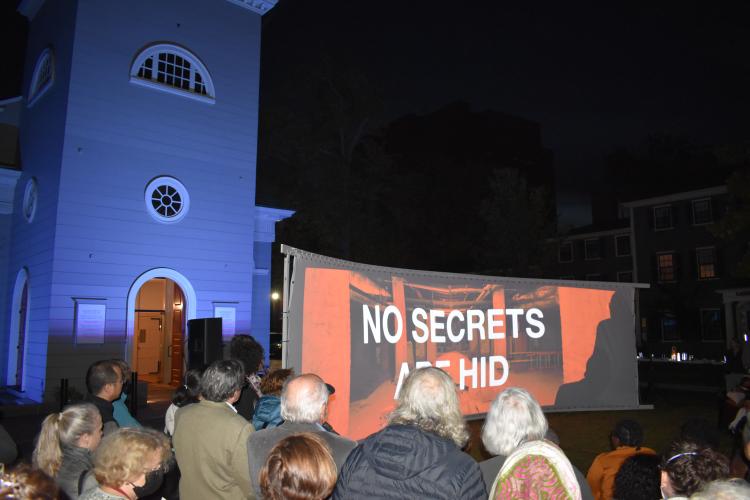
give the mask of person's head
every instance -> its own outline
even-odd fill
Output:
[[[58,500],[60,497],[60,491],[54,480],[42,471],[25,464],[20,464],[11,471],[0,474],[0,500]]]
[[[693,494],[690,498],[700,500],[745,500],[750,498],[750,484],[742,479],[729,479],[727,480],[717,480],[709,483],[697,493]]]
[[[128,363],[121,359],[117,358],[109,360],[119,369],[123,382],[123,385],[127,385],[131,378],[132,371]]]
[[[280,406],[281,416],[285,421],[297,423],[321,423],[325,420],[329,393],[324,381],[318,375],[307,373],[287,380],[282,389]]]
[[[34,465],[52,477],[56,476],[62,462],[63,447],[80,447],[92,451],[96,449],[101,439],[102,433],[102,421],[99,411],[94,405],[85,403],[68,406],[62,412],[49,414],[43,422],[32,457]]]
[[[184,376],[184,384],[177,389],[175,391],[172,398],[172,403],[179,407],[184,406],[188,404],[197,402],[200,394],[200,382],[202,374],[202,371],[198,369],[189,369]]]
[[[664,454],[661,461],[661,487],[667,497],[676,496],[690,496],[708,483],[715,480],[727,478],[729,474],[729,460],[720,453],[711,449],[689,441],[677,440],[672,443]]]
[[[102,399],[109,401],[117,400],[122,390],[123,382],[122,374],[118,365],[109,360],[103,360],[93,363],[88,369],[86,379],[86,383],[89,393]]]
[[[638,422],[628,419],[624,419],[617,422],[613,430],[611,431],[610,438],[613,448],[616,448],[622,446],[634,447],[638,448],[642,445],[644,436],[642,427]]]
[[[259,480],[261,490],[265,499],[272,500],[283,500],[287,499],[304,500],[321,500],[329,497],[335,485],[337,478],[337,469],[330,450],[322,438],[312,433],[292,434],[281,440],[272,448],[260,473]]]
[[[264,353],[263,348],[251,335],[239,334],[233,337],[229,345],[229,354],[230,358],[240,361],[243,366],[245,375],[248,376],[257,372],[262,366],[264,358]]]
[[[693,442],[705,447],[709,447],[718,450],[720,443],[720,436],[715,424],[704,418],[693,417],[684,422],[680,429],[680,439]]]
[[[450,376],[441,369],[433,367],[427,367],[412,371],[405,380],[399,395],[397,406],[389,417],[389,424],[397,424],[414,425],[424,431],[433,433],[452,441],[459,447],[463,447],[467,442],[469,437],[468,430],[461,411],[458,397],[454,383]]]
[[[225,402],[233,403],[237,401],[241,390],[245,382],[245,377],[242,364],[238,360],[231,359],[229,360],[219,360],[214,362],[206,369],[201,378],[200,385],[200,393],[205,400],[216,402]]]
[[[661,497],[660,490],[660,475],[659,466],[660,460],[658,456],[650,454],[636,454],[625,460],[620,467],[615,477],[613,489],[613,498],[620,500],[653,500]]]
[[[486,449],[492,454],[507,456],[520,445],[525,442],[543,439],[548,429],[548,422],[537,401],[523,388],[511,387],[504,390],[495,398],[485,419],[482,434],[482,441]]]
[[[266,375],[262,380],[260,386],[260,390],[263,395],[279,395],[287,379],[293,375],[293,370],[289,369],[275,369]]]
[[[121,428],[103,438],[94,455],[94,474],[99,484],[111,488],[117,488],[128,494],[138,497],[147,495],[157,490],[161,484],[166,465],[171,455],[169,443],[167,439],[163,434],[152,429],[144,428]]]

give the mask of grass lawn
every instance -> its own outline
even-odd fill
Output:
[[[617,421],[624,418],[636,420],[643,426],[645,437],[644,445],[660,453],[678,433],[682,423],[692,417],[702,417],[715,425],[717,421],[717,395],[713,393],[662,390],[653,393],[650,403],[654,405],[654,410],[548,413],[546,413],[550,426],[560,437],[561,446],[571,461],[575,465],[585,474],[594,458],[599,453],[609,450],[609,434]],[[481,443],[481,429],[483,420],[469,422],[472,435],[470,454],[479,461],[489,457]],[[728,431],[720,428],[721,442],[721,451],[729,456],[731,449],[731,443]]]

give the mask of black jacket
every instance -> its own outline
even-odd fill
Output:
[[[474,459],[460,450],[452,441],[407,425],[392,425],[370,436],[353,450],[342,468],[332,499],[339,499],[448,499],[486,499],[487,495],[480,468]]]

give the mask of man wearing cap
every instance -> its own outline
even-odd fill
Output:
[[[326,431],[323,425],[326,418],[329,393],[333,388],[329,386],[316,374],[302,374],[285,382],[281,395],[281,415],[284,421],[279,427],[261,430],[250,435],[247,444],[250,476],[257,495],[260,499],[259,475],[269,452],[275,444],[289,435],[307,432],[315,433],[325,440],[331,449],[333,457],[338,469],[344,464],[348,455],[356,446],[356,442]]]

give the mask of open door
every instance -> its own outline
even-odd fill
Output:
[[[168,360],[170,363],[171,371],[170,384],[177,386],[182,384],[184,366],[183,366],[185,338],[184,301],[184,297],[180,288],[174,283],[173,292],[173,305],[172,318],[171,339],[168,351]]]

